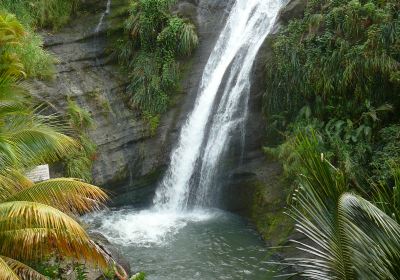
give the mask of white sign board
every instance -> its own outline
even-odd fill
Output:
[[[50,176],[49,167],[46,163],[46,165],[41,165],[36,167],[30,171],[26,174],[27,177],[34,182],[38,182],[50,179]]]

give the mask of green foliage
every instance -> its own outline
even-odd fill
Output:
[[[60,267],[59,263],[51,264],[49,264],[42,262],[41,263],[33,265],[32,267],[34,267],[36,271],[43,275],[44,276],[48,277],[50,279],[56,279],[60,277]]]
[[[22,40],[20,45],[17,45],[14,49],[15,54],[20,60],[24,66],[24,71],[28,77],[34,77],[42,79],[48,79],[54,76],[54,64],[56,60],[53,56],[43,49],[43,44],[42,40],[40,36],[32,33],[28,33]]]
[[[400,166],[400,125],[391,125],[380,130],[378,134],[378,143],[377,147],[374,152],[371,163],[370,165],[373,171],[373,177],[375,181],[382,182],[380,183],[389,181],[392,176],[392,166]]]
[[[96,88],[96,89],[88,93],[88,97],[89,95],[91,97],[98,108],[101,109],[104,116],[107,117],[111,114],[112,115],[114,115],[114,113],[112,108],[110,102],[107,97],[103,95],[103,94],[99,88]]]
[[[313,106],[320,100],[325,106],[318,114],[320,118],[341,118],[346,117],[351,119],[359,114],[359,104],[370,99],[372,106],[376,107],[387,102],[395,106],[399,105],[398,94],[400,87],[400,70],[399,66],[400,56],[400,33],[399,2],[395,0],[385,1],[371,0],[373,1],[343,0],[334,1],[316,0],[309,3],[305,15],[302,19],[292,21],[286,29],[278,36],[273,45],[274,56],[268,64],[268,88],[265,98],[265,108],[268,115],[272,115],[277,112],[288,111],[292,113],[288,115],[293,119],[294,115],[306,102]]]
[[[308,4],[303,18],[294,20],[278,34],[272,45],[273,54],[267,63],[267,88],[264,98],[264,110],[268,120],[268,135],[271,140],[265,151],[279,159],[283,164],[286,176],[296,187],[290,200],[291,206],[290,215],[295,219],[297,231],[304,234],[308,240],[297,244],[299,249],[310,254],[306,258],[289,260],[305,270],[301,275],[307,279],[398,279],[400,270],[399,183],[399,120],[397,113],[400,109],[400,12],[400,3],[396,0],[381,1],[377,0],[311,0]]]
[[[69,21],[71,15],[77,7],[79,0],[29,0],[31,1],[23,0],[2,0],[0,3],[0,10],[4,10],[16,15],[19,20],[27,26],[36,27],[50,27],[56,29],[60,27]]]
[[[61,256],[55,257],[53,255],[51,259],[49,255],[48,259],[43,260],[39,263],[35,263],[31,266],[38,272],[50,280],[64,280],[71,279],[71,268],[74,272],[73,279],[78,280],[88,280],[88,275],[87,268],[85,264],[73,262],[69,260],[63,259]]]
[[[65,156],[76,151],[79,146],[73,139],[63,133],[67,131],[56,116],[47,116],[41,115],[39,110],[32,105],[32,101],[27,94],[16,82],[18,78],[9,72],[0,71],[0,203],[0,275],[0,279],[45,279],[44,276],[22,262],[27,260],[38,261],[56,250],[61,254],[81,260],[85,259],[103,267],[108,265],[109,257],[90,240],[86,232],[71,216],[86,213],[101,206],[107,197],[105,193],[97,187],[76,180],[61,178],[35,183],[25,177],[24,173],[31,168],[39,164],[52,163],[57,162]],[[53,269],[46,272],[53,273]]]
[[[319,151],[319,141],[314,135],[306,136],[300,135],[295,142],[296,149],[301,163],[302,173],[299,177],[298,186],[293,196],[293,204],[288,214],[296,221],[296,230],[307,238],[307,242],[295,241],[297,249],[308,253],[307,257],[288,260],[305,269],[299,274],[307,279],[398,279],[400,271],[400,225],[369,201],[354,193],[354,187],[341,170],[334,167]]]
[[[170,101],[170,97],[173,92],[177,90],[181,70],[178,61],[182,57],[189,56],[198,44],[198,39],[194,25],[187,20],[174,15],[173,16],[170,10],[175,1],[169,0],[132,0],[130,11],[130,15],[125,24],[126,33],[125,38],[119,42],[117,53],[119,59],[127,69],[130,79],[130,83],[128,89],[129,94],[128,99],[131,106],[138,109],[142,112],[155,116],[166,111]]]
[[[142,272],[139,273],[131,277],[130,280],[145,280],[146,278],[146,274]]]
[[[395,128],[400,120],[395,113],[400,109],[399,95],[400,89],[400,43],[400,6],[398,1],[373,1],[341,0],[334,1],[314,0],[309,2],[304,17],[293,21],[279,34],[272,44],[273,54],[268,63],[267,90],[264,96],[264,109],[268,119],[268,135],[271,140],[270,145],[275,142],[278,147],[267,147],[266,151],[275,155],[284,162],[286,173],[290,176],[298,170],[298,162],[292,142],[298,134],[306,132],[312,129],[316,131],[327,158],[342,169],[350,179],[367,188],[368,184],[364,184],[372,174],[374,180],[385,180],[390,177],[386,163],[394,158],[396,150],[395,138],[384,132]]]
[[[107,254],[90,240],[86,232],[72,217],[99,208],[107,198],[106,194],[97,187],[72,179],[59,178],[36,183],[28,179],[23,173],[40,164],[49,164],[57,162],[66,156],[76,152],[81,145],[65,134],[68,130],[55,115],[43,115],[40,107],[34,106],[29,94],[16,82],[26,75],[46,75],[37,65],[47,58],[38,42],[29,37],[28,33],[16,18],[8,13],[0,12],[0,206],[0,279],[47,279],[42,275],[21,261],[42,261],[45,256],[56,251],[60,254],[80,260],[85,260],[105,268],[111,260]],[[56,268],[49,267],[43,271],[52,277],[56,274]]]
[[[51,27],[55,29],[59,28],[69,20],[71,14],[75,9],[80,0],[34,0],[30,1],[22,0],[2,0],[0,3],[0,43],[0,68],[4,70],[4,65],[14,66],[10,68],[29,77],[45,78],[49,78],[53,76],[55,59],[43,49],[43,43],[41,37],[33,31],[39,27]],[[4,37],[8,42],[4,43]]]
[[[70,177],[82,179],[87,182],[92,182],[92,170],[93,162],[95,159],[97,146],[90,138],[88,134],[88,129],[93,128],[94,122],[89,112],[79,106],[75,101],[68,99],[67,115],[68,121],[80,145],[80,148],[66,157],[64,161],[66,174]]]
[[[144,112],[143,115],[144,120],[146,121],[149,127],[150,134],[154,136],[158,127],[159,127],[160,121],[160,117],[159,115],[155,115],[155,116],[148,113],[149,112]]]
[[[94,127],[94,123],[90,113],[86,110],[80,107],[76,102],[69,98],[68,101],[67,109],[67,113],[71,127],[75,129],[76,130],[82,131],[88,128]]]
[[[375,204],[387,214],[397,221],[400,224],[400,164],[394,164],[390,167],[389,171],[393,180],[393,185],[389,185],[384,183],[379,183],[375,185],[374,191],[373,195]]]
[[[16,52],[11,51],[13,47],[19,44],[25,34],[25,31],[23,27],[14,16],[6,13],[0,13],[0,71],[9,73],[11,75],[18,76],[25,75],[24,71],[24,67],[19,58],[15,53]]]
[[[23,76],[44,78],[48,78],[52,76],[54,69],[53,64],[55,60],[50,54],[43,50],[41,38],[33,33],[26,30],[18,20],[11,14],[0,12],[0,71],[5,71],[17,76]]]
[[[76,280],[87,280],[88,278],[87,273],[88,275],[85,265],[81,264],[79,264],[75,266],[75,269],[74,269],[77,275],[76,278]]]

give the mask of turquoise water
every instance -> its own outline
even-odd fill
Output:
[[[236,279],[257,280],[272,279],[270,267],[267,262],[270,255],[264,243],[251,225],[240,217],[227,212],[217,210],[197,211],[182,213],[172,213],[158,212],[151,210],[139,211],[132,209],[121,209],[101,212],[93,216],[86,216],[85,220],[95,232],[99,232],[108,238],[123,254],[129,262],[133,271],[145,271],[148,280],[189,280]]]

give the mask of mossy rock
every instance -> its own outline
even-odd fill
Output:
[[[250,213],[250,218],[266,242],[272,246],[280,246],[287,242],[287,238],[293,231],[293,222],[289,216],[285,214],[286,200],[289,187],[282,182],[276,185],[259,181],[255,181],[254,184],[255,192],[254,190],[252,205]]]

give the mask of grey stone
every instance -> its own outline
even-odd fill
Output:
[[[96,27],[106,8],[106,0],[87,0],[83,2],[82,9],[70,24],[56,33],[43,31],[45,47],[58,59],[55,78],[50,81],[32,81],[30,86],[34,95],[40,100],[50,105],[54,112],[65,114],[68,97],[76,101],[78,105],[90,112],[95,120],[96,126],[89,134],[98,147],[93,169],[94,183],[109,190],[112,197],[112,204],[117,205],[127,204],[144,205],[150,203],[159,179],[168,164],[170,153],[177,138],[181,126],[193,104],[203,69],[229,9],[230,1],[201,0],[179,2],[181,12],[191,12],[188,16],[195,17],[201,43],[191,59],[180,62],[188,67],[181,85],[182,91],[173,96],[175,101],[168,112],[162,116],[160,125],[155,134],[152,135],[147,124],[139,118],[137,112],[127,107],[125,103],[125,91],[128,80],[122,73],[109,50],[113,47],[107,35],[113,32],[123,21],[126,15],[114,12],[128,4],[128,0],[113,0],[110,14],[105,16],[103,25],[99,32],[95,32]]]

